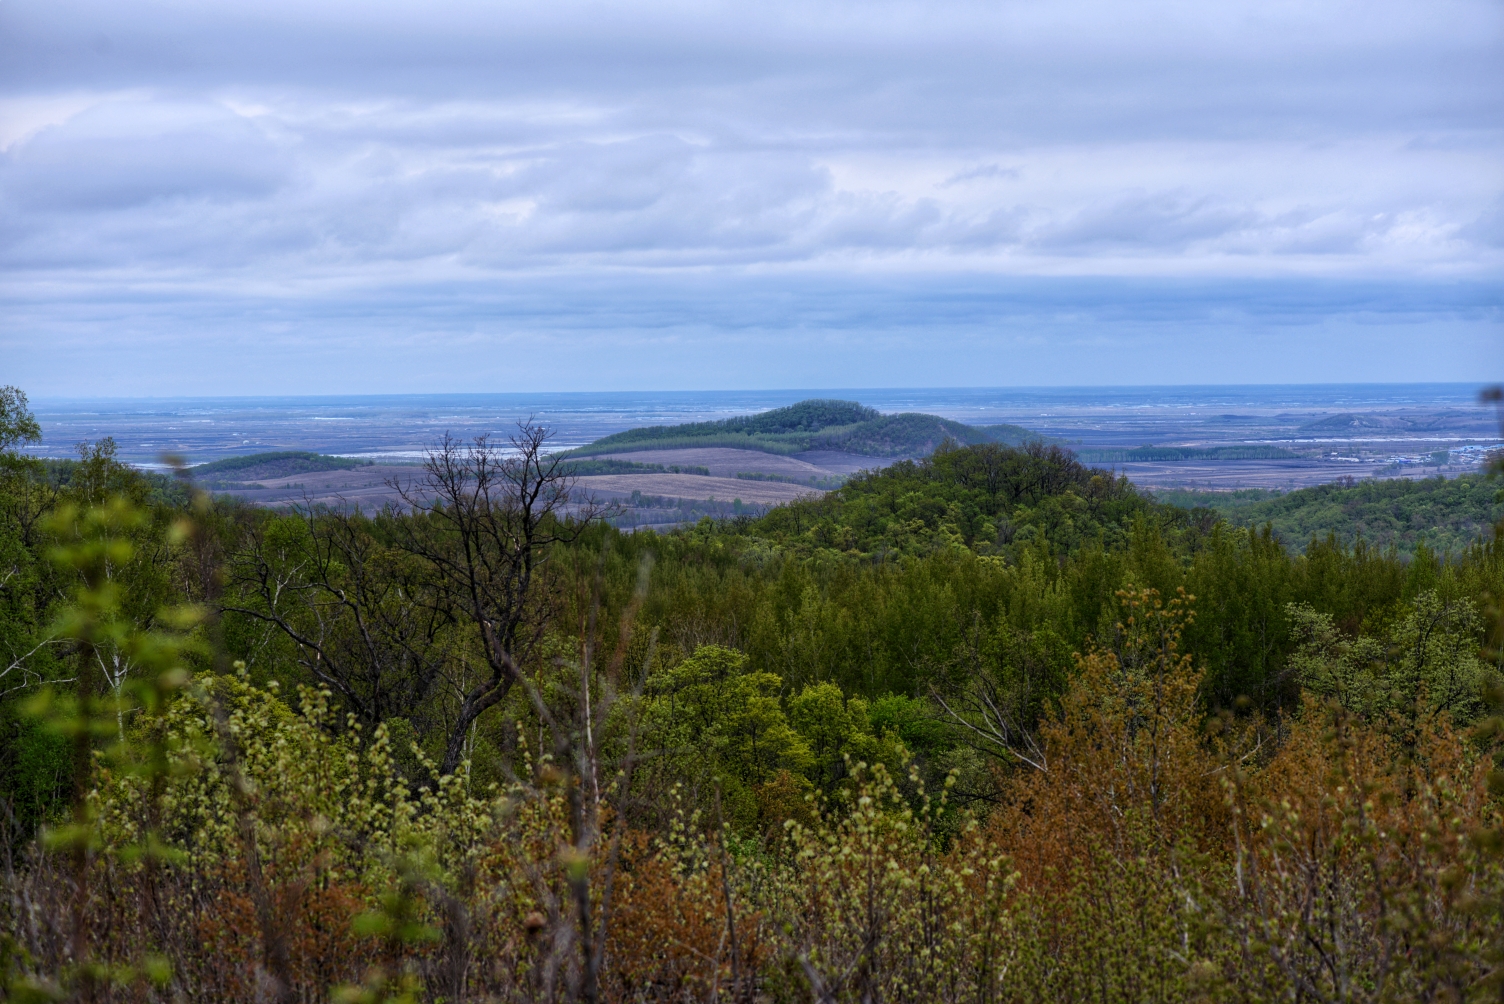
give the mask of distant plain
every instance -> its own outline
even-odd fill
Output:
[[[923,412],[974,425],[1013,423],[1082,453],[1088,462],[1123,473],[1145,488],[1220,490],[1256,488],[1285,490],[1350,478],[1452,476],[1475,468],[1485,449],[1498,443],[1499,423],[1493,410],[1477,404],[1477,384],[1220,387],[865,390],[457,395],[34,402],[45,435],[37,454],[65,458],[78,442],[114,437],[122,460],[157,467],[169,453],[197,463],[278,450],[306,450],[366,461],[352,468],[263,479],[236,477],[232,492],[258,504],[343,501],[373,508],[396,497],[389,482],[416,477],[415,463],[446,434],[465,440],[482,434],[502,443],[520,420],[532,419],[553,429],[555,449],[572,449],[626,429],[730,418],[817,397],[858,401],[884,413]],[[581,477],[579,488],[615,500],[638,495],[774,504],[822,489],[859,470],[891,464],[892,460],[826,450],[788,456],[738,449],[625,450],[608,456],[637,463],[700,469],[707,473],[648,472]],[[1091,460],[1092,451],[1126,451],[1145,446],[1194,448],[1265,447],[1287,454],[1275,459]]]

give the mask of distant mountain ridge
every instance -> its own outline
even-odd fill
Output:
[[[1344,413],[1333,415],[1301,425],[1297,431],[1304,434],[1382,432],[1429,432],[1476,426],[1481,422],[1486,426],[1491,422],[1491,415],[1455,410],[1414,414],[1396,413]]]
[[[706,447],[730,447],[786,455],[815,450],[829,450],[882,458],[920,457],[928,454],[948,439],[968,446],[991,442],[1013,445],[1044,438],[1017,425],[972,426],[933,415],[917,413],[884,414],[855,402],[813,399],[757,414],[715,421],[637,428],[608,436],[569,452],[568,456],[586,456],[646,450]]]

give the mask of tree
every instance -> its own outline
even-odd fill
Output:
[[[609,509],[592,498],[574,499],[574,480],[558,456],[545,452],[550,431],[527,420],[509,438],[510,449],[498,447],[484,434],[466,446],[447,434],[427,455],[421,479],[389,482],[416,518],[400,521],[396,546],[425,563],[451,610],[476,625],[486,671],[480,681],[463,689],[457,714],[451,726],[440,771],[451,774],[461,764],[467,732],[480,715],[506,697],[541,640],[549,618],[548,604],[539,587],[538,574],[551,546],[573,541],[586,527],[604,517]]]
[[[27,395],[16,386],[8,385],[0,388],[0,454],[9,454],[18,446],[42,441],[40,426],[29,409]]]
[[[1468,598],[1445,600],[1435,589],[1419,594],[1408,612],[1394,624],[1385,638],[1369,635],[1345,636],[1336,628],[1332,616],[1304,604],[1290,604],[1288,611],[1299,644],[1289,659],[1290,666],[1308,692],[1336,702],[1346,714],[1377,722],[1392,714],[1412,732],[1421,718],[1444,711],[1460,724],[1468,724],[1483,712],[1482,697],[1491,674],[1478,655],[1484,625],[1476,605]]]
[[[359,513],[305,507],[288,516],[253,521],[231,566],[238,597],[224,609],[277,627],[294,644],[297,660],[310,675],[332,689],[366,726],[375,726],[397,716],[420,721],[420,710],[447,673],[453,652],[447,643],[454,620],[450,605],[427,577],[427,566],[378,540],[372,521]]]

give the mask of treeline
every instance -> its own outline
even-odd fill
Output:
[[[350,469],[372,465],[373,461],[325,455],[308,451],[275,451],[228,458],[194,466],[191,470],[193,477],[211,486],[218,482],[237,482],[279,478],[298,474]]]
[[[1146,446],[1128,449],[1111,449],[1091,448],[1076,451],[1078,458],[1087,463],[1120,463],[1124,462],[1214,460],[1220,461],[1243,460],[1300,459],[1300,455],[1281,447],[1239,445],[1207,448]]]
[[[563,469],[570,475],[578,477],[600,475],[642,473],[685,473],[709,476],[709,469],[700,465],[667,465],[652,463],[642,463],[610,458],[593,458],[589,459],[570,459],[563,465]]]
[[[802,477],[761,472],[736,472],[735,477],[742,480],[767,481],[805,485],[824,491],[841,487],[847,479],[845,475],[817,475]]]
[[[1271,527],[1279,538],[1294,548],[1330,536],[1347,546],[1359,541],[1408,556],[1421,551],[1459,553],[1486,536],[1504,513],[1504,501],[1497,481],[1482,475],[1465,475],[1455,478],[1345,480],[1284,493],[1255,489],[1230,492],[1158,491],[1155,497],[1181,507],[1209,507],[1236,526]]]
[[[676,533],[620,533],[571,498],[569,479],[533,429],[505,449],[440,444],[403,506],[378,513],[261,510],[157,489],[95,447],[63,484],[12,450],[36,432],[14,394],[0,430],[1,659],[0,792],[5,808],[0,984],[11,999],[144,1000],[1077,1001],[1495,999],[1504,986],[1504,880],[1498,787],[1501,549],[1496,537],[1412,558],[1330,538],[1289,549],[1275,535],[1162,503],[1052,447],[952,446],[753,519],[703,520]]]

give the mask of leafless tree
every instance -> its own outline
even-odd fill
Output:
[[[1042,772],[1048,772],[1047,754],[1033,727],[1042,710],[1041,699],[1048,689],[1044,679],[1050,674],[1048,654],[1031,632],[1010,632],[1002,642],[1002,651],[988,651],[986,625],[977,613],[942,678],[949,677],[950,685],[931,686],[931,694],[962,742],[978,752],[1012,765],[1022,764]]]
[[[373,726],[394,715],[412,716],[442,680],[450,654],[445,633],[455,622],[450,606],[425,578],[429,569],[378,541],[370,522],[357,511],[308,505],[295,511],[305,524],[303,533],[268,536],[265,524],[253,524],[246,530],[246,543],[231,565],[239,599],[224,609],[275,626],[295,644],[298,660],[311,676],[330,687],[363,722]]]
[[[947,699],[938,689],[933,691],[933,697],[962,732],[964,740],[975,749],[1010,763],[1021,763],[1040,771],[1048,771],[1048,760],[1045,750],[1035,734],[1026,726],[1024,710],[1028,703],[1028,694],[1005,689],[989,676],[978,674],[959,696]]]
[[[397,546],[428,566],[430,578],[442,588],[453,610],[478,627],[485,667],[482,679],[462,691],[458,712],[451,724],[441,770],[450,774],[461,764],[467,732],[480,715],[506,698],[543,636],[550,614],[538,577],[550,547],[570,541],[607,514],[609,508],[590,498],[574,499],[574,481],[560,457],[546,452],[550,431],[530,420],[520,423],[504,448],[482,435],[465,444],[447,434],[428,454],[420,479],[389,482],[412,515],[399,523]]]
[[[297,534],[253,520],[231,567],[237,588],[226,610],[273,626],[294,643],[300,663],[311,676],[328,686],[362,721],[374,725],[400,714],[420,729],[441,728],[446,742],[441,769],[448,774],[460,765],[471,726],[480,715],[506,697],[548,625],[550,609],[538,575],[551,545],[569,542],[608,510],[591,499],[577,499],[566,465],[546,451],[549,431],[528,421],[501,446],[484,435],[466,444],[448,435],[429,452],[420,477],[387,482],[404,504],[371,518],[349,508],[307,505],[295,511],[305,526]],[[440,687],[453,692],[458,709],[424,725]],[[464,652],[468,637],[479,639],[479,658]]]

